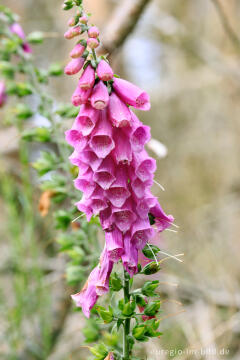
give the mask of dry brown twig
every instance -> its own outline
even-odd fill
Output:
[[[111,54],[122,45],[128,36],[134,29],[137,23],[146,7],[152,0],[125,0],[122,4],[122,1],[119,6],[118,5],[111,18],[111,19],[104,30],[102,36],[103,44],[99,51],[101,53],[107,52],[107,53]]]

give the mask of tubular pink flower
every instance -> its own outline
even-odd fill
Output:
[[[85,45],[84,47],[81,43],[77,43],[74,47],[70,53],[70,57],[75,58],[81,57],[83,54],[85,50]]]
[[[85,90],[91,89],[93,87],[95,80],[95,72],[93,68],[89,65],[88,65],[81,76],[78,85],[79,87]]]
[[[98,65],[97,70],[97,74],[100,80],[104,81],[108,81],[112,79],[114,74],[112,69],[109,64],[105,60],[101,60],[99,64]]]
[[[112,223],[112,217],[111,219],[112,211],[112,210],[110,206],[107,207],[107,208],[100,212],[99,216],[101,225],[104,231],[109,232],[107,231],[112,231],[114,227]]]
[[[107,115],[105,110],[101,110],[99,120],[91,135],[91,138],[89,143],[90,147],[95,153],[99,158],[104,158],[108,156],[115,146],[112,136],[113,130],[110,123],[107,118]]]
[[[91,97],[91,104],[95,109],[102,110],[108,105],[109,100],[109,96],[107,88],[102,81],[99,81],[97,85],[94,86]]]
[[[89,28],[88,32],[88,36],[91,38],[97,38],[99,35],[99,29],[95,26],[93,26]]]
[[[142,151],[142,152],[134,154],[134,162],[136,174],[139,179],[144,182],[147,181],[151,180],[152,176],[153,178],[153,173],[155,172],[156,168],[156,160],[152,158],[150,158],[145,150]]]
[[[90,221],[93,214],[93,210],[91,206],[91,200],[89,199],[85,199],[87,198],[83,195],[82,199],[74,205],[76,205],[78,209],[78,210],[86,214],[87,221]]]
[[[72,96],[72,103],[74,106],[78,106],[87,103],[89,98],[91,94],[92,89],[85,90],[77,86],[77,87],[74,92]]]
[[[96,293],[100,296],[109,291],[109,278],[113,267],[113,263],[109,258],[107,252],[106,246],[105,246],[100,258],[99,267],[98,276],[95,283],[96,285]]]
[[[88,38],[87,41],[87,46],[92,49],[94,49],[98,47],[99,45],[99,41],[97,39],[93,38]]]
[[[138,109],[146,111],[150,109],[149,95],[145,92],[133,84],[125,80],[119,78],[115,78],[114,81],[113,87],[115,91],[121,98],[124,102]]]
[[[83,24],[87,24],[88,20],[88,17],[85,15],[84,15],[79,18],[79,22]]]
[[[77,154],[78,158],[84,163],[91,167],[91,169],[95,172],[99,167],[102,162],[102,159],[98,158],[94,152],[90,149],[91,148],[85,150],[78,153]]]
[[[113,212],[113,221],[119,229],[121,231],[124,233],[129,230],[130,230],[131,226],[136,219],[136,215],[133,210],[132,205],[132,203],[128,198],[121,208],[114,208],[114,206],[112,210]]]
[[[99,296],[98,296],[96,291],[96,287],[93,283],[98,279],[99,269],[97,266],[96,268],[94,268],[89,277],[87,281],[81,291],[71,296],[72,298],[75,302],[77,307],[81,307],[84,314],[88,319],[90,316],[90,310],[92,309],[96,302]]]
[[[71,39],[81,34],[81,30],[82,31],[80,26],[76,26],[78,27],[74,27],[69,29],[64,33],[64,37],[67,39]]]
[[[72,59],[66,66],[64,70],[65,74],[69,75],[73,75],[79,72],[82,68],[84,64],[85,60],[84,58],[80,57],[81,58]]]
[[[130,127],[124,128],[124,130],[127,134],[129,137],[131,143],[132,149],[135,152],[140,152],[144,149],[144,145],[149,141],[151,137],[150,128],[149,126],[142,125],[142,124],[137,117],[132,111],[130,111],[132,120],[132,126]]]
[[[157,202],[157,198],[152,195],[149,190],[147,191],[146,191],[143,198],[137,202],[136,210],[138,214],[141,219],[146,219],[151,208],[155,206]]]
[[[174,220],[174,217],[171,215],[166,215],[161,206],[158,202],[156,205],[150,208],[150,213],[154,216],[155,224],[159,232],[161,232],[165,230],[166,228],[170,227]]]
[[[115,147],[113,151],[113,155],[117,164],[130,164],[132,160],[132,150],[131,145],[129,139],[125,134],[124,132],[119,129],[118,129],[114,131],[114,137]]]
[[[112,122],[115,127],[123,127],[130,126],[131,124],[131,114],[128,108],[114,92],[110,95],[109,102],[109,116]]]
[[[74,184],[76,188],[83,192],[86,198],[89,198],[93,193],[96,187],[96,183],[93,180],[93,174],[91,170],[87,170],[89,171],[83,175],[79,175],[74,181]]]
[[[129,232],[124,235],[124,253],[121,258],[122,258],[123,265],[125,269],[129,274],[131,277],[138,272],[138,251],[137,249],[131,241],[131,237],[129,233]]]
[[[84,136],[90,135],[95,126],[98,120],[99,114],[99,112],[92,107],[91,106],[91,105],[86,104],[81,106],[80,111],[75,121],[76,121],[76,125],[83,135]]]
[[[117,230],[119,229],[115,227],[113,230],[114,231],[106,232],[105,235],[106,244],[107,254],[108,256],[111,261],[116,262],[120,259],[124,252],[123,237],[121,231]]]
[[[28,53],[32,53],[32,50],[29,44],[25,41],[26,39],[25,33],[24,32],[21,26],[17,23],[13,23],[10,27],[10,31],[15,34],[21,39],[23,40],[22,47],[24,51],[24,52]]]
[[[95,183],[102,187],[102,189],[106,190],[110,188],[110,187],[116,179],[114,175],[115,171],[114,163],[112,159],[109,157],[108,157],[104,159],[99,167],[93,176],[93,181],[94,179]]]
[[[82,135],[77,129],[73,127],[72,129],[66,131],[65,133],[66,141],[79,152],[85,148],[87,144],[87,138]]]
[[[146,245],[147,241],[153,237],[155,232],[154,233],[154,229],[150,226],[149,220],[143,220],[138,218],[134,224],[133,225],[131,231],[131,239],[137,249],[141,249]]]
[[[4,81],[0,81],[0,107],[2,107],[5,103],[7,99],[6,88]]]
[[[106,189],[106,196],[114,207],[122,207],[125,202],[130,195],[131,195],[128,189],[127,181],[128,183],[127,171],[126,167],[119,165],[116,169],[116,175],[115,173],[116,179],[115,181],[107,191]]]

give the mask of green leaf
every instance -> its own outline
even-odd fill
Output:
[[[82,330],[83,333],[85,337],[85,341],[86,343],[95,342],[100,338],[100,330],[98,325],[94,319],[88,319],[86,320],[85,321],[86,325]]]
[[[12,110],[16,113],[16,117],[21,120],[24,120],[30,118],[33,114],[33,113],[29,106],[23,103],[20,103],[16,105],[16,107]]]
[[[92,347],[89,349],[92,354],[95,355],[97,360],[104,360],[105,358],[108,354],[108,350],[106,346],[102,343],[98,344],[93,347]]]
[[[142,307],[145,307],[146,306],[146,302],[143,296],[138,294],[135,296],[136,304]]]
[[[33,142],[31,141],[42,142],[49,142],[51,139],[51,133],[49,128],[44,127],[40,127],[38,128],[34,128],[25,130],[22,135],[22,139],[26,141]]]
[[[143,247],[142,251],[145,257],[149,258],[150,259],[155,259],[155,258],[157,254],[160,250],[157,246],[150,244],[146,244],[144,248]]]
[[[55,215],[56,227],[56,229],[59,229],[66,230],[70,224],[72,219],[72,214],[71,214],[67,211],[63,210],[59,210],[53,215]]]
[[[65,104],[65,105],[58,106],[60,107],[56,110],[56,114],[57,114],[62,117],[69,118],[74,118],[78,115],[79,111],[79,107],[74,107],[74,106],[69,104]]]
[[[73,266],[68,266],[66,270],[66,275],[67,281],[69,284],[73,284],[73,285],[82,281],[84,276],[84,269],[82,266],[76,265],[71,265]]]
[[[19,97],[22,97],[30,95],[34,92],[33,91],[31,84],[30,84],[26,82],[19,82],[17,83],[13,83],[9,85],[7,89],[7,93],[10,95],[15,95]]]
[[[56,169],[57,166],[59,162],[59,160],[56,155],[56,154],[52,152],[42,151],[41,154],[40,158],[32,164],[33,168],[37,170],[38,174],[41,176],[52,170]]]
[[[59,76],[63,74],[63,70],[62,66],[58,63],[55,63],[51,64],[49,68],[48,73],[51,76]]]
[[[10,63],[11,62],[5,61],[0,61],[0,72],[6,77],[10,79],[12,79],[14,76],[14,74],[16,70],[15,66]]]
[[[27,37],[27,41],[30,43],[35,44],[41,44],[43,42],[44,36],[43,32],[39,31],[33,31],[35,32],[31,32]]]

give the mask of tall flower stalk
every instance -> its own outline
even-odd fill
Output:
[[[105,56],[97,56],[96,50],[100,44],[98,27],[88,25],[88,15],[84,12],[81,0],[73,0],[64,2],[63,8],[67,10],[77,5],[77,14],[69,20],[69,28],[64,35],[66,39],[77,39],[77,42],[70,54],[72,59],[65,68],[66,75],[75,75],[82,70],[77,87],[72,97],[72,104],[81,107],[71,129],[66,132],[66,140],[75,149],[69,160],[78,167],[78,177],[74,180],[75,187],[83,193],[81,200],[76,203],[78,210],[85,215],[88,221],[93,217],[99,217],[101,226],[105,233],[105,244],[98,264],[92,271],[82,290],[71,297],[88,318],[94,306],[105,323],[115,322],[117,327],[123,326],[122,354],[112,349],[93,348],[93,352],[97,359],[114,357],[126,360],[133,358],[132,349],[135,341],[145,341],[150,337],[159,336],[157,315],[160,307],[160,300],[148,301],[147,297],[157,296],[153,291],[158,285],[158,281],[147,282],[141,289],[131,291],[132,277],[140,272],[147,275],[157,272],[161,266],[157,258],[159,248],[148,243],[158,233],[169,227],[173,222],[173,216],[165,214],[157,198],[151,192],[156,165],[156,161],[148,155],[144,147],[151,137],[149,127],[142,124],[130,107],[147,112],[150,108],[149,95],[138,87],[114,74]],[[109,281],[112,291],[123,289],[124,297],[119,301],[118,309],[105,308],[95,304],[101,296],[109,291]],[[141,251],[152,260],[142,269],[138,262],[138,256]],[[124,273],[123,279],[112,273],[114,264],[122,262]],[[136,314],[136,304],[143,310],[143,314]],[[79,35],[85,34],[87,39],[78,40]]]

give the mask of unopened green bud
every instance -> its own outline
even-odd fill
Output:
[[[158,263],[154,261],[151,262],[144,267],[141,272],[142,273],[146,275],[149,275],[157,273],[160,269],[160,267],[159,263]]]
[[[21,120],[24,120],[31,117],[33,114],[32,110],[30,109],[28,105],[21,103],[17,104],[17,105],[15,109],[14,108],[17,118]]]
[[[141,325],[134,327],[132,331],[132,335],[133,335],[135,339],[139,340],[140,339],[144,336],[145,330],[145,326],[146,325],[142,324]]]
[[[123,286],[122,287],[122,283],[121,279],[115,271],[111,276],[110,279],[110,285],[112,290],[117,292],[117,291],[121,290]]]
[[[159,285],[159,281],[157,280],[153,281],[149,281],[145,282],[145,284],[143,286],[141,291],[143,295],[150,297],[155,295],[154,291],[158,286]]]
[[[104,323],[108,323],[112,322],[113,318],[113,316],[112,312],[107,310],[103,307],[101,306],[97,306],[96,309],[101,318],[103,319]]]
[[[44,127],[40,127],[42,128],[36,128],[25,130],[23,134],[22,135],[22,139],[26,141],[47,142],[49,142],[51,139],[51,133],[49,129]]]
[[[160,308],[160,301],[158,300],[156,301],[151,302],[148,304],[147,305],[144,310],[144,315],[150,316],[154,316],[158,311]]]
[[[147,244],[142,250],[143,253],[145,257],[146,257],[150,259],[155,259],[156,255],[160,250],[157,246],[151,244]]]

